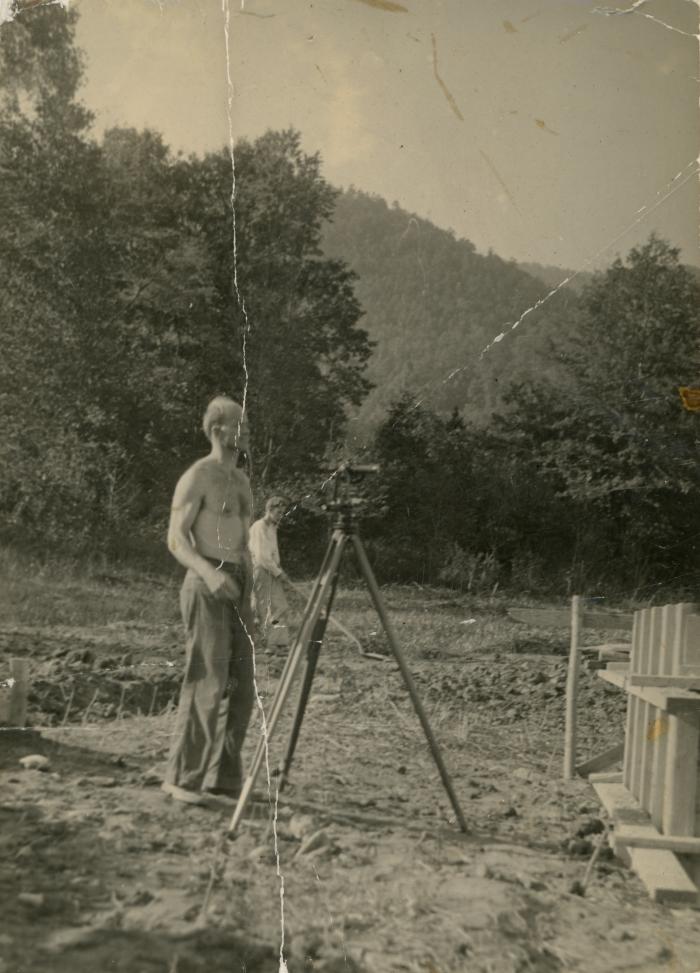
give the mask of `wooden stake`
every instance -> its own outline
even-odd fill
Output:
[[[12,679],[14,680],[11,691],[9,711],[9,725],[15,727],[26,727],[28,689],[29,685],[29,679],[28,660],[13,658],[10,662],[10,670]]]
[[[566,693],[565,734],[564,767],[564,779],[569,780],[575,776],[576,746],[576,713],[579,667],[579,635],[581,623],[581,597],[575,594],[572,598],[571,611],[571,638]]]

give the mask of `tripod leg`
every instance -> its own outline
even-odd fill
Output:
[[[444,787],[456,816],[461,831],[467,832],[468,828],[437,743],[419,697],[412,677],[399,646],[390,621],[383,604],[378,586],[360,538],[353,533],[352,541],[360,566],[376,610],[403,678],[410,697],[426,738],[432,756],[438,769]]]
[[[329,544],[329,556],[325,559],[326,570],[314,590],[315,598],[310,599],[298,634],[293,645],[284,674],[279,684],[268,716],[229,826],[229,833],[234,833],[241,819],[267,752],[267,748],[293,683],[295,675],[305,647],[314,629],[326,597],[334,579],[346,541],[345,536],[339,531],[335,531]]]
[[[315,630],[307,647],[307,663],[297,708],[286,755],[280,769],[278,780],[278,788],[281,793],[285,786],[295,750],[312,685],[316,669],[321,646]]]
[[[298,740],[299,735],[310,693],[325,632],[330,615],[337,587],[339,573],[337,570],[332,581],[327,603],[324,610],[317,620],[307,650],[307,664],[287,751],[278,780],[278,788],[281,793],[286,783]]]
[[[286,659],[267,719],[268,728],[274,725],[277,719],[279,706],[283,703],[288,691],[288,684],[293,681],[300,658],[310,636],[310,632],[320,611],[327,588],[327,579],[331,565],[335,559],[338,539],[334,533],[329,543],[322,566],[304,610],[299,628]],[[259,741],[258,747],[263,753],[265,748],[264,736]],[[254,760],[258,759],[257,750]]]
[[[297,637],[294,640],[287,654],[278,686],[283,684],[286,680],[287,673],[293,660],[295,646],[297,642],[302,636],[304,627],[310,613],[313,609],[311,607],[317,600],[321,583],[326,574],[330,560],[333,556],[334,548],[336,542],[335,535],[333,535],[330,542],[327,547],[319,572],[315,580],[310,594],[305,605],[304,612]]]

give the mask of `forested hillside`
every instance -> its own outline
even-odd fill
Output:
[[[545,265],[535,262],[525,262],[519,261],[518,266],[527,273],[541,280],[550,288],[556,288],[565,278],[572,277],[571,281],[566,286],[570,288],[579,294],[583,288],[592,279],[592,273],[585,271],[575,271],[570,268],[566,268],[550,265]]]
[[[494,254],[478,255],[473,244],[378,198],[351,188],[337,199],[333,221],[325,226],[323,241],[327,255],[344,259],[359,276],[354,289],[365,314],[362,324],[376,344],[367,375],[376,386],[364,402],[360,414],[361,427],[373,426],[382,419],[387,406],[406,390],[426,399],[430,406],[443,411],[457,406],[469,420],[484,420],[499,406],[500,390],[515,380],[553,368],[542,356],[550,341],[567,329],[571,304],[577,301],[575,292],[564,289],[524,319],[522,325],[481,359],[482,349],[550,291],[551,286],[524,271],[514,262],[505,261]],[[460,370],[448,381],[444,381],[456,369]]]

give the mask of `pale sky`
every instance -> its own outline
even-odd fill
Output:
[[[500,256],[577,268],[604,265],[655,230],[683,250],[683,259],[698,264],[698,180],[694,170],[699,153],[697,5],[691,0],[648,0],[630,14],[605,16],[593,0],[264,0],[238,0],[229,9],[229,64],[234,86],[232,121],[235,136],[255,137],[269,128],[299,128],[307,151],[320,151],[328,181],[376,193],[473,241],[482,253],[492,247]],[[226,0],[186,0],[74,0],[82,16],[77,35],[88,61],[84,101],[97,113],[97,130],[116,125],[156,128],[174,149],[201,152],[228,143],[226,39]],[[619,8],[631,7],[634,0],[621,0]]]

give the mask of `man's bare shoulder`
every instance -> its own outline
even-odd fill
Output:
[[[204,489],[209,479],[207,468],[204,464],[206,463],[206,459],[195,461],[180,477],[176,486],[176,493],[194,492]]]

